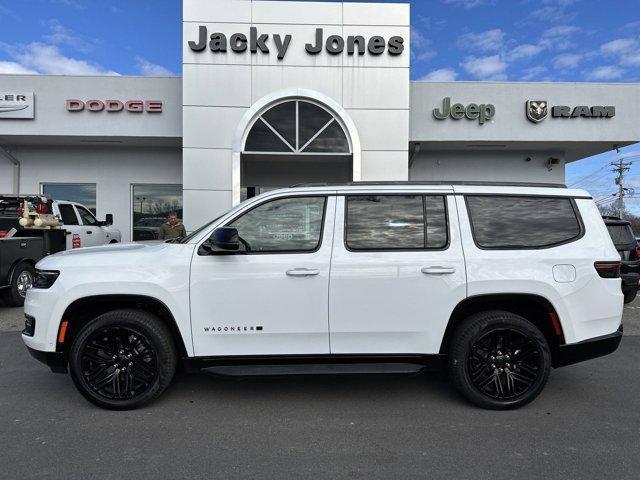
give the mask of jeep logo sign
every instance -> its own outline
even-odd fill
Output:
[[[94,99],[85,101],[76,99],[66,99],[66,109],[70,112],[79,112],[85,110],[92,112],[100,112],[105,111],[110,113],[125,111],[133,113],[140,113],[144,112],[151,113],[160,113],[164,110],[162,101],[152,100],[130,100],[126,101],[116,100],[98,100]]]
[[[479,104],[471,103],[466,106],[460,103],[451,104],[451,98],[446,96],[443,100],[443,104],[441,109],[437,108],[433,109],[433,117],[438,120],[443,120],[449,117],[455,120],[459,120],[465,117],[470,120],[477,120],[481,126],[488,121],[492,120],[495,115],[495,106],[492,104]]]

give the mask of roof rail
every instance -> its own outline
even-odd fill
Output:
[[[505,186],[536,187],[567,188],[565,184],[558,183],[516,182],[471,181],[362,181],[358,182],[352,182],[336,183],[326,182],[302,183],[293,185],[289,188],[308,187],[334,187],[357,186],[410,186],[437,185],[470,186]]]

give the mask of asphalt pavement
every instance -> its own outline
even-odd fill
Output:
[[[625,337],[619,350],[610,356],[553,371],[549,383],[538,400],[518,411],[494,412],[477,409],[459,398],[441,375],[307,376],[238,378],[180,374],[160,400],[138,411],[110,412],[94,407],[82,398],[67,375],[54,374],[27,354],[18,332],[22,323],[22,310],[0,308],[0,479],[119,479],[126,478],[181,479],[286,479],[290,478],[337,479],[541,479],[636,479],[640,477],[640,300],[625,308]]]

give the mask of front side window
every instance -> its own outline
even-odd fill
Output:
[[[468,195],[466,199],[475,241],[480,248],[507,249],[543,248],[567,242],[579,237],[581,233],[581,226],[570,198],[560,198],[527,196],[476,196]]]
[[[96,218],[85,208],[78,206],[76,207],[81,218],[83,225],[88,226],[94,226],[98,225]]]
[[[316,250],[320,245],[326,198],[322,197],[294,197],[269,201],[262,204],[246,213],[228,225],[237,229],[240,238],[247,252],[311,252]]]
[[[42,183],[42,193],[48,197],[54,200],[73,202],[79,203],[86,206],[95,214],[96,210],[96,184],[72,183]]]
[[[71,204],[60,204],[58,206],[62,222],[65,225],[80,225],[75,211]]]

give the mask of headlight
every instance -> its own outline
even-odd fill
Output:
[[[59,271],[36,270],[35,279],[32,288],[41,289],[48,289],[54,284],[60,273]]]

